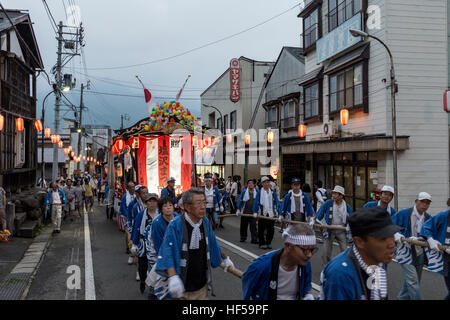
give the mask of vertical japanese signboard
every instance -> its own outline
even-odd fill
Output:
[[[240,64],[238,59],[232,59],[230,65],[230,100],[235,103],[239,101],[240,99]]]

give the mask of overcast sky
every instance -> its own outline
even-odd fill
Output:
[[[120,115],[127,113],[131,119],[124,125],[129,126],[146,117],[147,113],[143,92],[135,76],[139,75],[154,97],[175,97],[188,75],[192,75],[180,100],[187,107],[196,115],[200,116],[200,94],[227,69],[232,58],[243,56],[256,60],[275,61],[282,46],[300,46],[301,21],[296,15],[300,12],[298,7],[265,24],[230,39],[167,61],[131,68],[106,70],[93,70],[93,68],[111,68],[143,63],[169,57],[237,33],[269,19],[299,4],[301,0],[188,0],[130,0],[126,1],[108,0],[46,0],[57,23],[61,21],[66,22],[64,6],[68,7],[70,3],[79,6],[84,27],[86,44],[84,51],[92,91],[130,95],[142,95],[142,98],[101,95],[86,92],[85,105],[88,109],[83,122],[89,124],[108,124],[114,129],[120,128]],[[45,67],[49,74],[56,61],[57,41],[41,0],[0,0],[6,9],[24,9],[29,10]],[[70,100],[77,106],[80,101],[80,83],[86,81],[85,76],[78,72],[85,73],[80,57],[76,57],[65,69],[63,73],[75,73],[77,88],[69,94]],[[42,99],[51,89],[44,77],[40,77],[38,84],[38,115],[41,111]],[[54,97],[47,100],[46,117],[53,127],[54,115],[53,111]],[[73,118],[73,113],[64,106],[60,116]]]

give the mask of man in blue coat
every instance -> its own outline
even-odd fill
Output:
[[[175,206],[176,209],[177,207],[177,200],[176,196],[175,187],[176,179],[173,177],[169,177],[167,180],[167,187],[166,187],[161,190],[161,194],[160,198],[162,199],[168,197],[174,202]]]
[[[371,201],[366,203],[362,208],[379,206],[385,208],[392,217],[396,212],[395,209],[390,206],[390,202],[391,202],[394,196],[395,192],[394,193],[394,188],[390,186],[385,186],[381,189],[381,193],[380,200],[378,201]]]
[[[62,189],[57,187],[59,186],[54,182],[51,185],[51,190],[48,191],[44,205],[47,212],[50,205],[51,211],[52,222],[54,226],[53,233],[60,233],[62,209],[67,202],[65,195]]]
[[[131,238],[133,230],[135,219],[138,214],[145,209],[145,205],[142,199],[142,198],[148,191],[147,187],[139,185],[135,186],[136,196],[135,198],[130,204],[128,208],[128,213],[127,232],[129,233],[130,237],[130,248],[131,250],[132,243]],[[139,271],[137,271],[136,274],[136,281],[140,281]],[[128,263],[132,265],[133,261],[130,263],[130,258],[128,262]]]
[[[254,218],[261,216],[273,218],[277,218],[281,223],[281,217],[279,213],[280,208],[280,204],[276,192],[271,189],[271,184],[270,180],[267,176],[263,176],[261,180],[263,188],[258,191],[253,207],[253,214]],[[274,225],[275,221],[271,220],[262,219],[258,219],[258,228],[259,244],[259,248],[264,249],[272,249],[271,244],[274,234]],[[267,234],[264,233],[267,231]]]
[[[285,219],[295,221],[306,222],[308,218],[314,215],[314,209],[313,209],[309,198],[306,193],[303,193],[301,189],[301,180],[298,178],[292,178],[292,188],[284,198],[281,207],[281,212]]]
[[[222,196],[218,188],[212,185],[212,180],[213,180],[210,176],[206,176],[204,180],[205,184],[202,188],[205,194],[207,204],[206,205],[206,214],[207,218],[209,218],[212,223],[213,231],[219,223],[219,219],[218,217],[220,209],[220,206],[222,206]]]
[[[426,212],[431,204],[431,195],[425,192],[422,192],[417,195],[414,207],[401,210],[393,216],[391,218],[393,223],[403,228],[403,232],[394,234],[396,242],[400,244],[402,238],[410,238],[417,241],[423,225],[431,216]],[[411,249],[412,253],[412,264],[401,264],[404,278],[403,286],[398,295],[398,300],[424,300],[420,288],[420,284],[422,272],[425,262],[425,255],[423,247],[413,245]]]
[[[317,251],[315,233],[310,227],[306,225],[295,224],[289,226],[283,233],[284,247],[266,254],[254,260],[242,276],[242,291],[244,300],[314,300],[312,293],[312,273],[310,260],[313,254]]]
[[[133,264],[133,258],[130,252],[130,240],[131,236],[128,230],[127,222],[128,218],[128,212],[130,204],[134,201],[136,196],[135,193],[135,185],[132,181],[127,184],[127,191],[123,196],[120,203],[119,214],[119,218],[122,219],[125,231],[126,253],[130,255],[128,259],[128,264]]]
[[[242,214],[253,214],[253,207],[257,192],[255,188],[255,180],[250,178],[247,182],[247,188],[244,189],[241,194],[238,201],[236,215],[238,216]],[[245,242],[247,238],[247,230],[250,225],[251,244],[258,244],[258,236],[257,232],[256,219],[253,217],[247,217],[241,216],[240,227],[240,242]]]
[[[183,205],[186,211],[185,213],[177,217],[168,225],[163,242],[159,250],[156,268],[156,272],[169,276],[168,289],[172,297],[187,300],[204,300],[208,299],[208,289],[211,290],[211,294],[214,295],[211,276],[211,268],[216,268],[221,264],[223,259],[226,267],[225,273],[229,267],[233,267],[233,264],[227,255],[223,252],[218,244],[211,226],[206,216],[206,201],[203,189],[193,188],[183,193]]]
[[[447,297],[446,295],[445,300],[450,300],[450,216],[449,211],[443,211],[432,217],[425,222],[420,233],[420,236],[426,238],[431,250],[439,251],[439,245],[443,244],[448,247],[444,253],[444,258],[443,273],[445,282],[448,292]]]
[[[353,245],[345,251],[337,256],[329,263],[325,267],[320,276],[320,300],[388,300],[387,276],[384,265],[391,262],[395,255],[395,245],[394,234],[401,230],[402,228],[392,223],[390,216],[385,209],[378,207],[370,207],[359,210],[349,216],[348,220],[353,239]]]
[[[342,226],[347,227],[347,220],[353,209],[344,201],[345,194],[345,190],[343,187],[336,185],[332,192],[332,199],[326,201],[320,208],[316,215],[316,220],[320,221],[324,219],[324,224],[329,225]],[[347,249],[347,242],[346,231],[340,230],[330,230],[323,233],[325,241],[324,244],[325,249],[323,253],[323,261],[326,265],[331,259],[333,248],[333,242],[337,240],[341,252]],[[311,223],[314,223],[314,219],[311,219]]]

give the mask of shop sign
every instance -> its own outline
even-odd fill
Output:
[[[238,59],[232,59],[230,63],[230,100],[235,103],[239,101],[240,99],[240,64]]]

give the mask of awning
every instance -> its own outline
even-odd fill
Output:
[[[328,74],[338,70],[346,67],[351,64],[370,58],[370,43],[368,43],[350,52],[345,55],[334,60],[326,67],[324,73]]]
[[[354,152],[386,151],[393,151],[392,137],[388,136],[363,136],[359,137],[344,138],[333,140],[324,140],[293,143],[282,145],[282,154],[300,154],[323,153]],[[403,151],[409,149],[409,136],[397,136],[397,151]]]
[[[306,85],[310,83],[314,82],[322,78],[323,76],[323,67],[321,67],[317,69],[304,75],[299,79],[298,84],[300,86]]]

